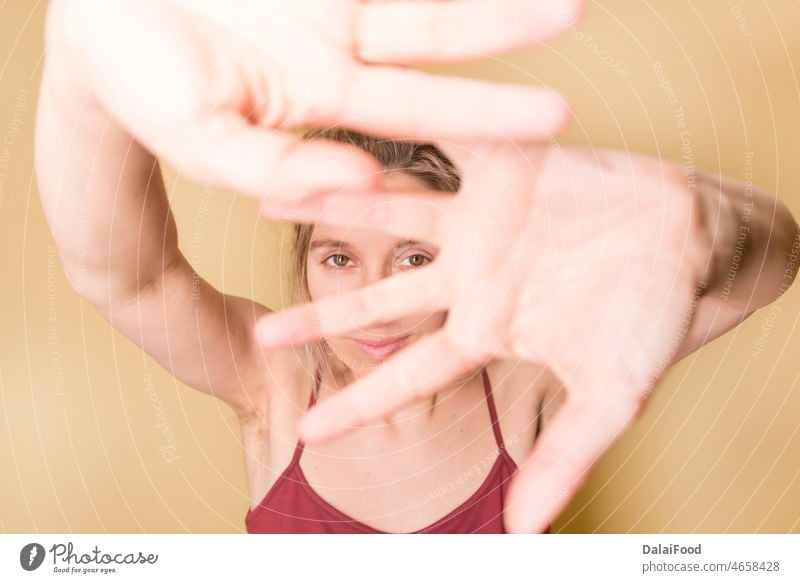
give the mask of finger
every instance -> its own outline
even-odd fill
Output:
[[[585,4],[583,0],[458,0],[450,2],[432,2],[428,0],[396,0],[387,2],[367,2],[363,4],[356,34],[357,56],[365,61],[375,63],[452,62],[506,52],[538,43],[563,32],[581,17]]]
[[[443,280],[436,266],[431,265],[394,275],[366,288],[290,308],[261,317],[256,323],[255,331],[258,342],[265,348],[275,349],[304,344],[327,337],[342,336],[378,324],[388,323],[413,314],[430,314],[447,309],[447,288],[441,284]]]
[[[320,443],[369,423],[400,408],[405,405],[435,392],[478,366],[474,361],[464,357],[450,341],[444,330],[440,330],[399,351],[395,356],[383,362],[372,372],[361,378],[339,394],[319,402],[301,417],[299,428],[300,437],[308,443]]]
[[[539,183],[538,177],[546,160],[548,146],[524,145],[514,141],[504,140],[496,142],[481,141],[477,142],[462,141],[450,143],[441,140],[433,142],[455,165],[462,178],[460,191],[461,203],[465,210],[461,215],[482,222],[485,229],[491,229],[491,241],[482,239],[481,244],[491,245],[496,252],[510,253],[513,242],[519,240],[521,231],[529,222]],[[481,228],[477,225],[464,226],[464,231],[469,232]]]
[[[394,194],[375,192],[347,193],[343,192],[288,204],[274,199],[265,199],[261,206],[261,212],[267,217],[299,223],[315,224],[319,223],[347,228],[377,229],[403,237],[439,244],[445,229],[454,225],[454,218],[451,212],[451,201],[445,199],[445,195],[414,194],[410,193]]]
[[[167,127],[157,135],[148,136],[148,141],[179,171],[198,181],[228,188],[251,196],[295,200],[321,192],[351,187],[378,188],[380,181],[381,166],[374,158],[365,152],[325,139],[304,140],[289,134],[248,124],[238,115],[232,112],[191,122],[179,128]]]
[[[420,141],[449,138],[542,140],[548,139],[564,130],[572,118],[571,108],[564,97],[551,89],[517,84],[505,84],[458,78],[446,78],[409,69],[363,66],[354,68],[343,93],[316,123],[329,125],[335,120],[362,132],[385,137]]]
[[[522,144],[516,141],[505,139],[497,142],[460,140],[456,142],[436,141],[435,145],[456,165],[462,175],[462,183],[469,186],[470,190],[479,194],[503,192],[510,196],[501,197],[486,195],[486,200],[505,202],[509,199],[517,200],[520,192],[528,193],[535,189],[540,175],[555,147],[550,145],[540,145]]]
[[[566,506],[586,480],[591,469],[600,457],[632,422],[638,411],[637,407],[596,400],[595,404],[572,402],[569,397],[554,418],[550,427],[544,429],[531,455],[520,468],[512,481],[505,509],[505,522],[509,531],[515,533],[538,533],[544,531]]]

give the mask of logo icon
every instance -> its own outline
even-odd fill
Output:
[[[43,546],[37,543],[29,543],[23,547],[20,553],[20,563],[23,569],[27,571],[32,571],[36,569],[41,565],[45,558],[45,550]]]

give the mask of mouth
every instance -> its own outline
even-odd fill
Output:
[[[406,336],[398,337],[377,341],[362,340],[353,338],[349,339],[364,353],[373,358],[385,358],[401,348],[406,344],[410,336]]]

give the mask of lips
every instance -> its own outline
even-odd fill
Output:
[[[355,339],[351,339],[354,344],[365,354],[373,358],[385,358],[401,348],[407,343],[409,336],[398,337],[376,341]]]

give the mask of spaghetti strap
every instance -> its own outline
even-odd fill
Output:
[[[492,388],[489,379],[486,367],[482,367],[482,375],[487,402],[491,420],[492,427],[498,448],[500,453],[505,452],[505,447],[501,429],[493,396]]]
[[[315,385],[312,389],[306,411],[315,404],[321,381],[321,375],[319,369],[317,369],[315,377]],[[301,455],[304,448],[304,444],[300,438],[298,437],[294,453],[290,465],[296,465],[299,461]]]

